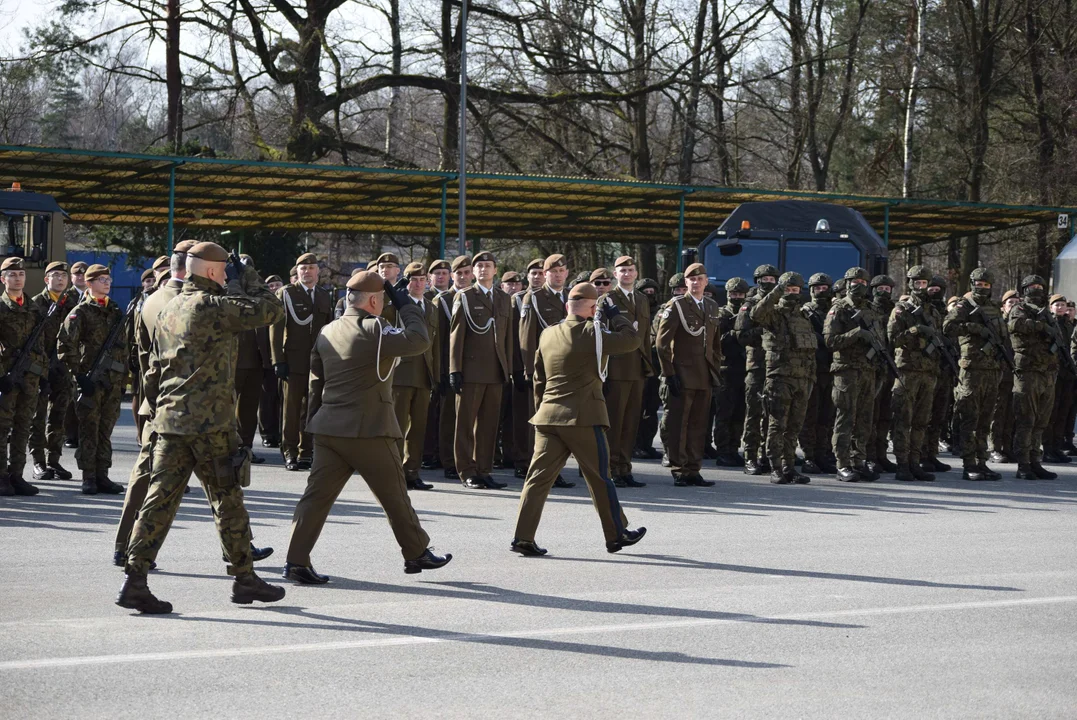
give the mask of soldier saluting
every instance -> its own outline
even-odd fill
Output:
[[[531,422],[536,431],[535,451],[521,495],[516,529],[510,550],[528,556],[544,555],[547,551],[534,542],[544,504],[555,481],[570,454],[577,459],[602,524],[607,551],[613,553],[638,542],[647,529],[629,530],[609,473],[609,450],[604,431],[610,425],[602,388],[609,356],[632,353],[640,347],[639,335],[613,302],[603,306],[611,329],[604,329],[594,320],[599,292],[589,281],[574,286],[569,294],[567,319],[541,335],[535,358],[535,391],[538,408]]]
[[[228,278],[228,252],[213,242],[201,242],[188,249],[186,261],[187,277],[181,292],[158,314],[146,385],[146,399],[152,403],[152,421],[147,425],[156,435],[148,494],[134,525],[126,555],[126,579],[115,604],[147,614],[171,613],[172,605],[156,598],[147,587],[146,576],[165,540],[192,472],[196,471],[212,510],[220,542],[229,563],[228,573],[234,577],[231,600],[238,604],[282,600],[285,589],[269,585],[254,574],[249,516],[243,502],[242,487],[249,483],[249,450],[240,451],[235,422],[234,370],[236,363],[236,334],[281,320],[285,310],[250,266],[241,266]]]

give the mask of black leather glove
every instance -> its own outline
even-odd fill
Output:
[[[384,288],[390,302],[399,312],[410,299],[406,291],[407,281],[403,278],[394,285],[390,284],[388,280],[384,280]]]
[[[604,319],[608,321],[621,314],[621,310],[608,296],[602,310]]]
[[[667,388],[672,397],[679,398],[683,389],[683,383],[679,375],[667,376],[665,379]]]
[[[927,325],[918,325],[917,328],[918,333],[928,338],[934,337],[936,333],[935,329],[931,326]]]
[[[278,379],[285,380],[289,377],[289,368],[288,363],[284,362],[285,363],[278,363],[273,365],[274,374]]]
[[[82,392],[87,395],[92,395],[95,391],[95,385],[88,375],[84,374],[80,374],[76,376],[76,381],[77,385]]]
[[[859,329],[857,337],[864,342],[869,345],[873,343],[874,337],[873,333],[871,331],[864,328]]]
[[[226,263],[226,282],[238,281],[240,280],[240,276],[235,267],[232,261]]]
[[[522,371],[513,374],[512,381],[514,388],[517,392],[524,392],[530,388],[530,384]]]
[[[12,391],[14,386],[9,376],[5,374],[6,375],[0,376],[0,392],[5,394]]]
[[[453,372],[449,374],[449,386],[456,395],[462,394],[463,384],[463,372]]]
[[[46,397],[50,396],[51,392],[51,386],[49,382],[46,378],[40,378],[38,386],[39,395]]]

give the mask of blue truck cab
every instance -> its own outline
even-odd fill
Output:
[[[849,267],[864,266],[873,276],[887,272],[888,251],[884,241],[856,209],[838,205],[811,201],[746,202],[738,206],[726,220],[698,246],[698,260],[706,266],[711,283],[724,291],[724,282],[733,277],[742,277],[752,286],[754,269],[760,265],[769,264],[776,266],[780,272],[793,271],[800,273],[806,281],[814,273],[823,272],[835,279],[841,278]]]

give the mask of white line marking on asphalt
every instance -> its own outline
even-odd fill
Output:
[[[1019,606],[1058,604],[1077,602],[1077,596],[1053,596],[1009,600],[968,602],[837,610],[763,617],[681,620],[525,630],[485,634],[479,633],[451,633],[436,637],[413,635],[360,640],[195,650],[16,660],[0,662],[0,671],[182,660],[283,654],[297,652],[318,652],[367,648],[505,639],[632,632],[731,624],[763,623],[785,620],[821,620],[844,617],[894,615],[930,612],[1001,608]]]

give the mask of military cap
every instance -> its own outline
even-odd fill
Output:
[[[645,278],[637,284],[637,289],[641,290],[648,289],[652,289],[656,291],[659,289],[659,285],[654,279],[650,278]]]
[[[153,268],[149,268],[151,269],[144,270],[141,276],[141,281],[145,281],[149,279],[155,279],[155,272]]]
[[[471,256],[467,255],[462,255],[455,258],[454,259],[451,264],[451,270],[454,272],[463,268],[472,266],[473,262]]]
[[[436,270],[451,270],[451,266],[448,260],[442,259],[437,259],[431,263],[428,269],[430,273],[434,272]]]
[[[541,258],[536,258],[529,262],[526,267],[526,271],[529,272],[533,269],[537,269],[544,270],[544,260]]]
[[[513,282],[522,282],[520,275],[515,271],[508,271],[502,274],[501,281],[502,283]]]
[[[994,281],[993,273],[986,268],[978,267],[971,272],[969,277],[971,282],[975,282],[979,281],[983,282],[987,282],[993,285]]]
[[[0,266],[0,271],[17,270],[23,270],[24,268],[23,259],[19,257],[7,257]]]
[[[765,264],[757,267],[753,274],[753,279],[757,281],[760,278],[768,275],[777,277],[779,273],[778,269],[774,265]]]
[[[811,275],[808,282],[809,287],[819,285],[825,285],[832,286],[833,282],[830,276],[825,273],[816,273]]]
[[[60,261],[55,261],[49,264],[48,264],[45,270],[45,275],[55,271],[59,271],[68,272],[68,266],[66,262]]]
[[[1020,288],[1023,290],[1028,287],[1034,284],[1039,284],[1046,287],[1046,281],[1041,276],[1032,274],[1023,277],[1020,284]]]
[[[72,274],[83,273],[87,270],[88,264],[83,261],[78,261],[71,265],[70,270]]]
[[[385,281],[381,276],[374,272],[364,270],[351,277],[348,281],[346,285],[349,290],[361,292],[377,292],[383,290]]]
[[[1048,301],[1048,305],[1052,305],[1057,302],[1061,302],[1066,303],[1066,297],[1061,294],[1054,294],[1049,297]]]
[[[224,248],[217,244],[212,242],[200,242],[193,246],[187,253],[190,257],[198,258],[208,262],[223,263],[228,261],[229,257],[229,253]]]
[[[685,287],[685,281],[683,273],[676,273],[670,277],[668,283],[669,287],[672,289],[680,287]]]
[[[685,270],[684,275],[685,278],[702,275],[706,277],[707,273],[706,267],[701,263],[693,263]]]
[[[300,256],[296,261],[296,266],[303,265],[315,265],[319,263],[317,257],[314,253],[308,252]]]
[[[929,287],[935,287],[946,288],[947,284],[946,280],[943,276],[939,275],[932,275],[932,276],[929,282]]]
[[[283,281],[279,275],[270,275],[264,280],[267,285],[274,282],[279,282],[283,283]]]
[[[930,282],[933,276],[933,275],[930,269],[923,265],[916,265],[910,268],[909,268],[906,274],[906,279],[910,281],[917,280],[925,280]]]
[[[561,254],[553,254],[545,259],[543,263],[543,269],[547,271],[553,268],[560,267],[567,267],[567,262],[565,256]]]
[[[569,299],[584,299],[597,300],[600,294],[597,288],[589,282],[580,282],[575,284],[569,292]]]
[[[420,262],[410,262],[405,268],[403,273],[404,277],[409,278],[422,276],[426,276],[427,272],[422,263]]]
[[[151,266],[151,270],[155,271],[169,268],[170,256],[163,256],[165,255],[157,257]]]
[[[184,240],[177,244],[173,249],[173,254],[185,254],[189,252],[192,247],[196,244],[196,241],[188,239],[189,240]]]
[[[725,282],[725,289],[727,293],[735,292],[740,293],[747,293],[749,290],[749,285],[743,278],[737,277],[733,277]]]
[[[890,276],[883,274],[873,276],[870,285],[873,288],[885,285],[893,288],[896,284],[894,280]]]
[[[858,279],[869,282],[871,278],[867,270],[859,267],[852,267],[847,270],[844,275],[844,279],[848,281]]]
[[[379,255],[376,261],[378,265],[383,264],[400,264],[399,259],[395,254],[390,252],[386,252]]]
[[[1068,307],[1077,307],[1077,302],[1073,301],[1068,301],[1067,304]]]
[[[1006,291],[1001,297],[1001,302],[1005,303],[1004,302],[1012,298],[1018,298],[1019,296],[1016,290],[1011,289]]]
[[[603,267],[595,269],[589,276],[588,282],[593,282],[600,279],[612,280],[612,277],[607,269]]]
[[[371,271],[377,269],[377,259],[371,260],[366,264],[366,270]],[[293,271],[294,274],[294,268]]]
[[[297,266],[294,266],[290,269],[289,273],[289,277],[293,277],[297,276],[298,270]]]
[[[788,287],[789,286],[803,287],[804,283],[803,277],[800,273],[789,271],[782,274],[779,279],[779,284],[782,284]]]
[[[632,256],[625,255],[619,257],[615,260],[614,267],[629,266],[633,266],[637,264]]]
[[[110,269],[106,266],[99,264],[93,264],[88,267],[85,273],[85,278],[87,281],[91,281],[99,277],[106,275],[110,275]]]
[[[839,278],[833,283],[832,288],[836,295],[840,295],[845,289],[847,283],[846,279],[843,277]]]
[[[491,252],[487,251],[482,251],[474,255],[472,259],[472,264],[480,262],[490,262],[496,264],[496,260],[494,256]]]
[[[581,270],[574,279],[572,283],[589,282],[591,271],[587,270]]]

